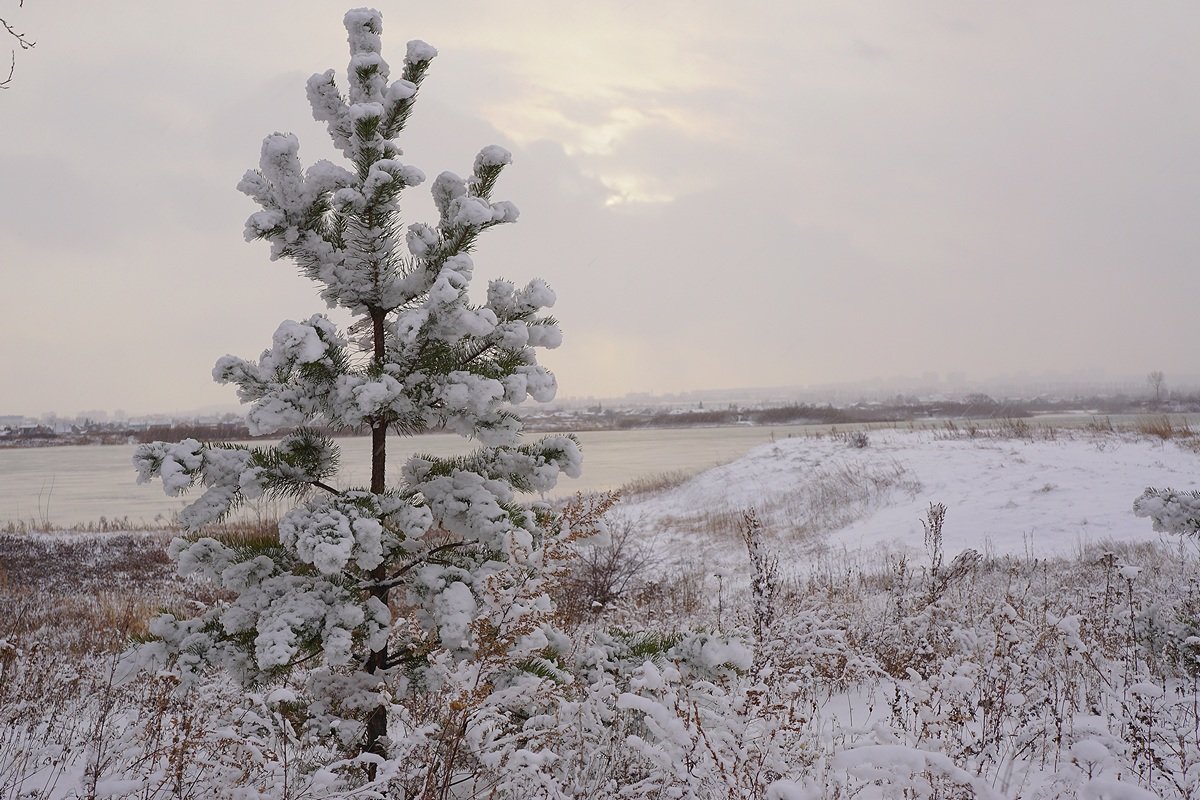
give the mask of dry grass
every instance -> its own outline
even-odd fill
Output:
[[[665,573],[660,573],[639,585],[631,600],[631,606],[624,615],[614,615],[618,621],[628,622],[637,619],[644,625],[661,630],[674,630],[684,620],[707,615],[712,604],[712,598],[706,578],[706,571],[699,565],[686,565]]]
[[[1061,438],[1073,438],[1073,429],[1041,423],[1023,418],[1000,418],[989,420],[946,420],[933,428],[935,438],[952,440],[965,438],[972,439],[988,439],[1034,441],[1055,441]]]
[[[166,610],[190,617],[198,607],[214,602],[220,596],[208,582],[179,578],[166,550],[174,534],[162,530],[142,533],[57,532],[48,534],[0,533],[0,609],[0,639],[17,648],[51,650],[65,656],[77,657],[122,651],[133,640],[145,637],[148,619]],[[258,547],[277,541],[275,527],[260,521],[226,524],[208,533],[232,546]]]
[[[1195,433],[1190,427],[1186,419],[1182,420],[1177,424],[1172,422],[1170,417],[1164,415],[1139,419],[1134,425],[1134,430],[1143,436],[1158,438],[1165,441],[1178,438],[1189,439],[1195,437]]]
[[[66,526],[55,525],[46,520],[25,520],[9,521],[0,526],[0,534],[17,535],[53,532],[82,533],[116,533],[139,532],[155,532],[174,529],[173,525],[158,521],[147,522],[143,521],[134,522],[129,517],[109,518],[101,516],[98,520]]]
[[[1073,719],[1107,721],[1099,735],[1135,742],[1153,735],[1128,688],[1153,684],[1181,694],[1179,703],[1154,706],[1154,724],[1178,737],[1182,756],[1160,747],[1153,764],[1131,745],[1115,768],[1165,797],[1186,797],[1199,784],[1187,782],[1200,723],[1186,694],[1200,670],[1196,655],[1148,624],[1151,618],[1197,624],[1200,608],[1194,553],[1150,542],[1088,545],[1073,558],[1045,561],[1009,557],[983,558],[937,582],[931,563],[898,555],[823,556],[809,572],[783,584],[769,646],[773,670],[770,698],[799,708],[791,768],[815,769],[847,742],[826,735],[844,702],[899,742],[945,754],[1004,790],[1011,769],[1069,758],[1072,744],[1084,738],[1070,729]],[[0,605],[7,611],[0,621],[0,797],[16,797],[32,788],[81,787],[86,797],[89,775],[66,774],[60,762],[37,762],[33,755],[72,751],[75,766],[93,763],[79,753],[94,752],[95,774],[150,775],[141,797],[213,797],[216,786],[256,787],[214,709],[233,696],[175,699],[161,677],[124,685],[115,679],[114,656],[159,605],[209,601],[203,586],[176,580],[163,553],[167,535],[0,536]],[[746,628],[751,615],[745,596],[714,593],[698,567],[664,572],[632,591],[627,608],[613,610],[630,633]],[[874,492],[897,490],[906,479],[901,469],[876,473],[829,471],[824,486],[803,495],[816,503],[862,502]],[[231,526],[220,534],[229,541],[251,542],[274,532],[259,526]],[[1075,618],[1081,644],[1076,645],[1055,620]],[[1143,568],[1137,578],[1122,578],[1122,563]],[[613,751],[627,760],[630,756],[614,738]],[[694,716],[693,699],[680,706]]]
[[[681,486],[700,472],[696,470],[685,470],[681,469],[656,473],[638,477],[622,485],[616,492],[620,497],[627,499],[662,493]]]
[[[202,798],[218,797],[214,787],[250,780],[260,766],[228,732],[229,713],[238,700],[231,684],[219,681],[206,688],[206,697],[177,694],[172,676],[145,674],[128,681],[120,656],[132,642],[146,638],[148,620],[164,611],[187,617],[219,598],[207,582],[179,579],[166,551],[172,535],[161,531],[142,533],[76,533],[0,533],[0,738],[0,798],[49,797],[108,797],[102,778],[106,775],[139,776],[139,789],[132,795],[119,790],[114,796]],[[255,533],[235,527],[226,533],[231,539]]]
[[[794,541],[815,541],[822,532],[839,528],[861,518],[895,491],[914,496],[921,491],[921,484],[902,464],[892,459],[879,464],[840,464],[834,467],[815,471],[806,481],[785,494],[765,499],[755,505],[758,513],[778,535]],[[729,506],[684,516],[667,518],[662,521],[664,528],[677,532],[698,533],[735,543],[741,541],[744,508]]]
[[[229,546],[257,549],[278,543],[278,521],[274,519],[256,519],[228,521],[206,529],[204,535],[214,538]]]
[[[0,617],[0,638],[15,647],[53,650],[63,655],[81,656],[123,649],[132,638],[144,635],[147,619],[165,608],[181,610],[215,599],[207,584],[179,579],[165,550],[171,537],[161,532],[138,534],[0,534],[0,606],[7,612]]]
[[[1194,550],[1147,542],[1082,545],[1074,558],[1049,561],[985,555],[962,566],[885,552],[816,554],[807,574],[792,574],[779,595],[772,639],[758,642],[771,651],[771,702],[783,697],[800,709],[789,768],[814,771],[850,740],[828,739],[827,724],[838,729],[842,704],[877,703],[858,712],[903,744],[941,753],[1008,792],[1008,774],[1029,764],[1067,763],[1073,744],[1084,739],[1069,728],[1076,716],[1116,742],[1131,741],[1128,751],[1114,748],[1113,767],[1166,797],[1198,796],[1200,781],[1190,781],[1200,723],[1195,688],[1200,677],[1200,652],[1187,642],[1200,630],[1200,595]],[[164,678],[144,677],[125,686],[115,680],[116,653],[145,632],[146,620],[163,607],[184,613],[216,599],[207,585],[178,579],[165,552],[170,532],[34,534],[24,528],[0,534],[0,799],[38,788],[51,795],[69,782],[59,762],[34,763],[46,753],[72,751],[75,765],[95,763],[94,774],[149,775],[143,797],[209,797],[216,786],[246,787],[246,796],[274,784],[253,782],[215,710],[234,696],[174,700]],[[592,552],[593,588],[614,589],[619,602],[571,634],[583,636],[615,623],[632,634],[700,630],[745,631],[752,618],[747,592],[731,592],[699,564],[683,564],[646,577],[638,551]],[[758,507],[782,535],[805,538],[860,518],[895,492],[917,493],[921,486],[897,461],[869,465],[843,464],[817,471],[801,486]],[[1144,436],[1194,443],[1191,427],[1163,417],[1131,431],[1115,432],[1107,420],[1073,430],[1002,424],[986,431],[949,426],[940,435],[1027,438]],[[678,530],[705,532],[739,547],[744,524],[740,509],[733,508],[671,521]],[[257,547],[276,541],[275,521],[263,518],[226,523],[208,534],[234,546]],[[692,476],[679,472],[650,477],[635,492],[665,491]],[[1153,685],[1171,689],[1159,705],[1140,707],[1130,687]],[[1133,744],[1169,734],[1179,741],[1179,752],[1139,750]],[[263,749],[258,764],[288,769],[288,752]],[[681,706],[696,718],[708,698],[688,699]],[[633,759],[616,737],[611,746],[618,759]],[[447,704],[435,697],[428,712],[435,717]],[[1120,565],[1143,568],[1125,580]],[[88,774],[77,783],[87,797]],[[617,545],[635,543],[629,531]],[[702,730],[692,752],[702,752]],[[115,734],[124,752],[108,744]],[[1081,644],[1067,635],[1074,625]]]

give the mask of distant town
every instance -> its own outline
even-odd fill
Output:
[[[529,432],[562,432],[749,425],[850,424],[942,420],[1020,419],[1049,414],[1088,414],[1095,415],[1200,413],[1200,390],[1171,390],[1160,377],[1142,385],[1129,383],[1110,387],[1057,385],[1041,392],[995,392],[969,391],[956,394],[926,386],[924,391],[885,393],[849,388],[817,393],[783,389],[755,389],[696,392],[668,395],[636,394],[613,400],[577,399],[547,405],[517,407]],[[21,415],[0,415],[0,448],[139,443],[158,440],[175,441],[190,437],[203,441],[243,441],[251,438],[243,415],[229,411],[219,413],[131,416],[118,412],[91,411],[69,418],[50,413],[34,418]],[[329,429],[331,434],[353,436],[367,431]]]

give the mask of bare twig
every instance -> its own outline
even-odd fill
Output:
[[[322,489],[334,495],[342,495],[343,493],[339,490],[321,481],[311,481],[311,485],[317,488]]]
[[[15,40],[16,44],[10,54],[10,68],[8,74],[0,83],[0,89],[6,89],[10,87],[15,71],[15,60],[17,49],[23,50],[30,50],[36,46],[36,42],[30,40],[26,34],[18,31],[5,18],[0,18],[0,24],[11,38]],[[23,0],[17,4],[19,8],[23,6]]]

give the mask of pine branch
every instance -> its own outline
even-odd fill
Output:
[[[448,477],[457,472],[473,472],[490,479],[506,480],[516,491],[532,491],[528,477],[497,468],[496,458],[502,453],[519,455],[541,463],[551,463],[564,459],[567,453],[559,447],[547,445],[557,437],[547,437],[537,442],[504,448],[483,448],[464,455],[441,458],[426,454],[414,454],[412,458],[429,463],[429,477]],[[578,444],[575,436],[568,434],[564,438]],[[511,414],[501,413],[501,418],[511,417]]]
[[[301,658],[295,659],[280,667],[281,671],[290,669],[308,662],[322,655],[324,651],[318,647],[307,655]]]
[[[470,186],[470,194],[485,200],[490,199],[490,195],[503,169],[503,165],[497,165],[481,169],[475,176],[477,180]]]
[[[459,363],[459,369],[465,368],[473,362],[484,355],[489,351],[496,347],[495,343],[484,342],[476,345],[473,352],[461,359]]]
[[[383,121],[382,134],[387,139],[395,138],[404,128],[411,114],[416,101],[420,86],[427,72],[430,62],[424,61],[415,63],[406,63],[402,76],[404,80],[408,81],[418,88],[411,96],[396,103]]]
[[[438,546],[429,551],[420,558],[412,561],[400,568],[382,581],[359,583],[356,588],[364,590],[389,590],[403,583],[403,576],[413,569],[427,563],[432,563],[433,557],[439,553],[462,547],[473,545],[479,543],[474,540],[464,540],[457,542],[453,542]]]

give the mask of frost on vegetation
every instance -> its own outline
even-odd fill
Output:
[[[344,18],[351,54],[344,88],[332,70],[311,76],[306,87],[315,120],[323,122],[346,164],[302,164],[298,137],[278,132],[264,138],[257,168],[246,173],[237,187],[260,207],[246,220],[246,239],[267,241],[272,259],[287,260],[320,285],[322,299],[359,317],[345,333],[324,314],[284,321],[256,360],[227,355],[217,361],[212,378],[237,388],[253,434],[285,433],[276,447],[162,441],[138,447],[133,460],[141,483],[157,477],[169,495],[202,490],[178,518],[189,534],[221,520],[246,500],[263,497],[292,501],[273,539],[226,542],[216,536],[177,539],[170,547],[180,573],[213,581],[224,594],[196,616],[161,614],[150,623],[151,641],[135,650],[135,662],[175,681],[180,691],[199,691],[218,667],[247,687],[267,687],[265,706],[286,712],[289,736],[316,752],[348,752],[349,758],[309,761],[314,788],[374,791],[411,782],[459,781],[459,771],[516,766],[509,783],[536,779],[551,759],[513,729],[566,674],[556,664],[568,642],[551,624],[552,606],[545,592],[546,546],[575,532],[543,507],[533,508],[519,493],[549,491],[562,474],[580,474],[579,444],[568,435],[521,443],[520,422],[507,405],[554,398],[556,381],[537,361],[536,350],[561,344],[558,322],[544,313],[557,299],[546,283],[491,280],[481,303],[471,300],[475,248],[483,231],[518,220],[517,206],[492,195],[513,155],[495,144],[480,150],[467,177],[445,170],[430,182],[437,223],[403,225],[400,194],[425,182],[425,171],[405,162],[397,143],[437,50],[422,41],[410,41],[396,79],[382,49],[382,16],[373,9],[353,9]],[[479,441],[481,449],[463,458],[411,457],[396,485],[386,485],[387,439],[442,428]],[[373,437],[371,481],[367,487],[337,486],[339,448],[323,429],[369,429]],[[463,754],[444,763],[427,753],[460,736]],[[410,713],[423,703],[429,713],[418,721]]]
[[[283,573],[270,545],[251,559],[240,545],[211,538],[173,543],[180,567],[239,588],[237,599],[190,618],[158,617],[137,656],[150,672],[131,678],[109,659],[62,658],[63,648],[0,619],[0,638],[0,797],[50,783],[88,797],[92,780],[118,797],[436,797],[449,779],[461,796],[567,798],[593,797],[805,800],[992,798],[1190,798],[1200,795],[1197,682],[1200,672],[1200,594],[1195,559],[1159,544],[1085,552],[1072,559],[981,558],[960,571],[897,559],[773,573],[768,541],[747,520],[746,552],[755,560],[745,593],[699,594],[691,610],[672,609],[660,593],[680,590],[681,579],[659,576],[647,597],[629,598],[574,626],[557,617],[552,602],[575,548],[599,537],[604,503],[584,498],[543,521],[541,546],[507,544],[541,564],[516,570],[495,552],[488,563],[412,558],[399,562],[406,578],[386,604],[358,596],[339,574],[325,574],[306,561]],[[348,570],[358,557],[355,521],[413,506],[365,510],[362,495],[346,503],[330,497],[327,539],[349,546]],[[382,676],[337,660],[388,641],[405,643]],[[379,754],[358,752],[373,710],[383,702],[389,714],[387,750]],[[399,516],[382,525],[385,531],[427,523]],[[364,778],[368,762],[377,765],[373,783]]]
[[[345,15],[351,53],[345,94],[330,70],[308,80],[308,100],[348,164],[301,166],[297,137],[274,133],[238,187],[259,205],[245,231],[322,285],[322,298],[360,317],[345,333],[322,314],[282,323],[259,358],[222,357],[213,378],[236,387],[256,432],[288,431],[276,447],[157,442],[139,447],[133,459],[139,482],[159,478],[167,494],[202,491],[179,519],[193,535],[256,496],[293,500],[274,537],[182,536],[169,546],[179,572],[215,583],[194,615],[178,609],[150,619],[146,640],[109,671],[59,661],[41,672],[6,631],[0,631],[0,792],[24,797],[56,785],[79,796],[264,797],[726,798],[1188,797],[1200,794],[1197,681],[1200,669],[1200,589],[1165,564],[1127,563],[1112,554],[1063,569],[971,558],[915,570],[902,559],[882,573],[850,569],[783,579],[760,530],[744,537],[753,572],[748,598],[713,597],[705,576],[661,580],[628,608],[570,628],[553,604],[584,543],[601,534],[610,501],[582,499],[557,510],[522,499],[581,469],[579,444],[567,435],[520,443],[520,423],[505,404],[553,398],[554,377],[537,363],[535,348],[559,346],[562,332],[544,312],[556,299],[545,282],[490,281],[482,305],[470,301],[474,251],[482,231],[517,220],[516,207],[491,195],[512,155],[497,146],[480,151],[467,178],[445,171],[430,181],[437,223],[401,225],[398,196],[425,180],[396,147],[436,49],[410,41],[399,79],[383,56],[381,14],[360,8]],[[370,428],[382,457],[388,436],[444,428],[475,438],[483,447],[459,458],[407,456],[396,485],[384,484],[385,457],[374,463],[369,487],[337,487],[339,449],[319,426]],[[27,700],[32,680],[76,690],[77,707],[46,717]],[[1192,501],[1155,495],[1143,502],[1151,515]],[[876,493],[891,490],[895,475],[869,480]]]
[[[1200,536],[1200,491],[1195,490],[1187,491],[1147,488],[1143,494],[1134,501],[1134,511],[1139,517],[1150,517],[1155,531],[1192,536]]]

